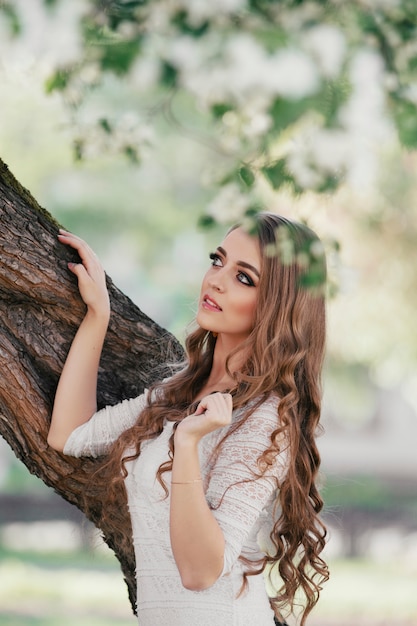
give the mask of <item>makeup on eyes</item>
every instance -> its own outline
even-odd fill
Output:
[[[222,264],[222,257],[227,258],[227,253],[225,249],[219,246],[216,252],[210,253],[209,258],[213,261],[212,266],[220,266],[216,263],[217,259]],[[238,260],[235,265],[248,269],[252,272],[260,279],[260,274],[256,267],[246,262],[247,261]],[[239,271],[238,274],[240,274],[245,278],[247,282],[239,281],[250,286],[255,286],[255,283],[251,277],[247,274],[243,272]]]

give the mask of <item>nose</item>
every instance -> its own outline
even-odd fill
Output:
[[[222,293],[224,290],[223,282],[220,276],[220,272],[216,272],[216,275],[211,277],[209,280],[209,286],[214,290],[220,293]]]

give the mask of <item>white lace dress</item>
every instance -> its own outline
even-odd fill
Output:
[[[128,473],[126,483],[136,559],[138,622],[140,626],[273,626],[274,622],[262,574],[248,577],[248,589],[239,596],[244,566],[239,559],[240,554],[253,560],[262,554],[262,547],[267,545],[272,523],[272,503],[276,496],[276,482],[273,477],[283,478],[286,467],[286,454],[280,453],[269,475],[254,481],[251,469],[256,469],[256,460],[269,445],[271,432],[277,428],[277,399],[272,398],[260,406],[244,424],[226,440],[215,462],[209,459],[213,448],[225,433],[225,428],[214,431],[201,440],[199,450],[201,469],[207,500],[224,534],[225,542],[224,568],[220,578],[209,588],[202,591],[191,591],[183,588],[171,549],[169,531],[169,501],[156,478],[157,469],[168,457],[168,442],[174,422],[166,422],[163,432],[156,438],[143,444],[140,457],[127,465]],[[89,422],[79,427],[70,435],[64,450],[65,454],[75,456],[96,456],[104,454],[121,432],[133,425],[147,400],[145,394],[131,400],[126,400],[113,407],[107,407],[96,413]],[[169,489],[170,483],[170,472],[162,475]],[[233,415],[233,421],[238,420],[241,414],[238,409]]]

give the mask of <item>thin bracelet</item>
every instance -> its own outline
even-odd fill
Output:
[[[202,478],[197,478],[197,479],[186,481],[171,481],[171,484],[190,484],[197,483],[202,481]]]

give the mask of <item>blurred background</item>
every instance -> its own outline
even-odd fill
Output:
[[[247,174],[261,168],[247,144],[266,150],[263,140],[276,129],[252,94],[262,94],[262,85],[246,85],[254,109],[243,111],[223,93],[223,109],[216,108],[215,124],[207,114],[207,100],[220,83],[196,64],[190,69],[195,51],[183,33],[207,22],[214,34],[244,2],[213,3],[210,16],[205,3],[179,2],[182,13],[181,40],[167,52],[156,37],[142,47],[134,68],[123,72],[103,71],[103,58],[87,63],[70,83],[57,90],[57,67],[66,66],[85,53],[77,20],[94,5],[96,14],[106,16],[106,5],[128,6],[142,3],[74,2],[70,10],[67,3],[33,1],[30,9],[21,2],[0,4],[0,128],[0,156],[19,180],[60,223],[90,242],[115,283],[149,316],[181,338],[193,317],[200,279],[208,264],[208,253],[218,244],[229,223],[242,215],[251,203],[253,190],[269,210],[307,221],[324,240],[328,253],[330,280],[328,351],[324,380],[323,434],[319,440],[322,462],[322,490],[326,505],[324,515],[330,534],[326,550],[332,575],[309,622],[313,626],[417,626],[417,330],[415,318],[417,285],[417,160],[411,142],[395,133],[389,111],[381,104],[388,79],[370,53],[368,36],[350,52],[344,28],[320,32],[330,46],[321,59],[340,58],[339,67],[326,71],[351,72],[349,96],[331,137],[328,124],[305,124],[312,104],[280,130],[280,140],[267,147],[276,164],[284,153],[296,174],[269,186],[258,177],[254,186]],[[77,510],[56,496],[24,467],[0,439],[0,626],[19,626],[122,626],[135,623],[117,561]],[[292,95],[279,95],[292,110],[314,92],[310,71],[288,56],[285,66]],[[237,42],[247,72],[260,75],[263,63],[248,37]],[[166,28],[170,16],[166,2],[157,2],[150,26]],[[373,15],[392,5],[396,21],[402,2],[361,3]],[[307,18],[295,13],[290,3],[283,2],[289,31],[296,22],[306,28]],[[182,85],[164,83],[168,69],[175,74],[174,57],[183,63]],[[318,65],[318,42],[303,50],[303,62]],[[236,184],[235,166],[243,160],[245,164],[245,189]],[[131,23],[127,18],[118,25],[120,35],[132,38]],[[298,92],[290,74],[299,72],[308,92]],[[302,119],[302,125],[283,148],[282,136]],[[311,1],[308,16],[317,27],[322,25]],[[165,58],[164,77],[155,70],[155,58]],[[318,184],[313,175],[326,171],[326,184]],[[246,115],[244,135],[235,126]],[[269,51],[273,49],[270,32],[264,32]],[[237,67],[234,75],[247,76]],[[341,170],[345,176],[333,184]]]

